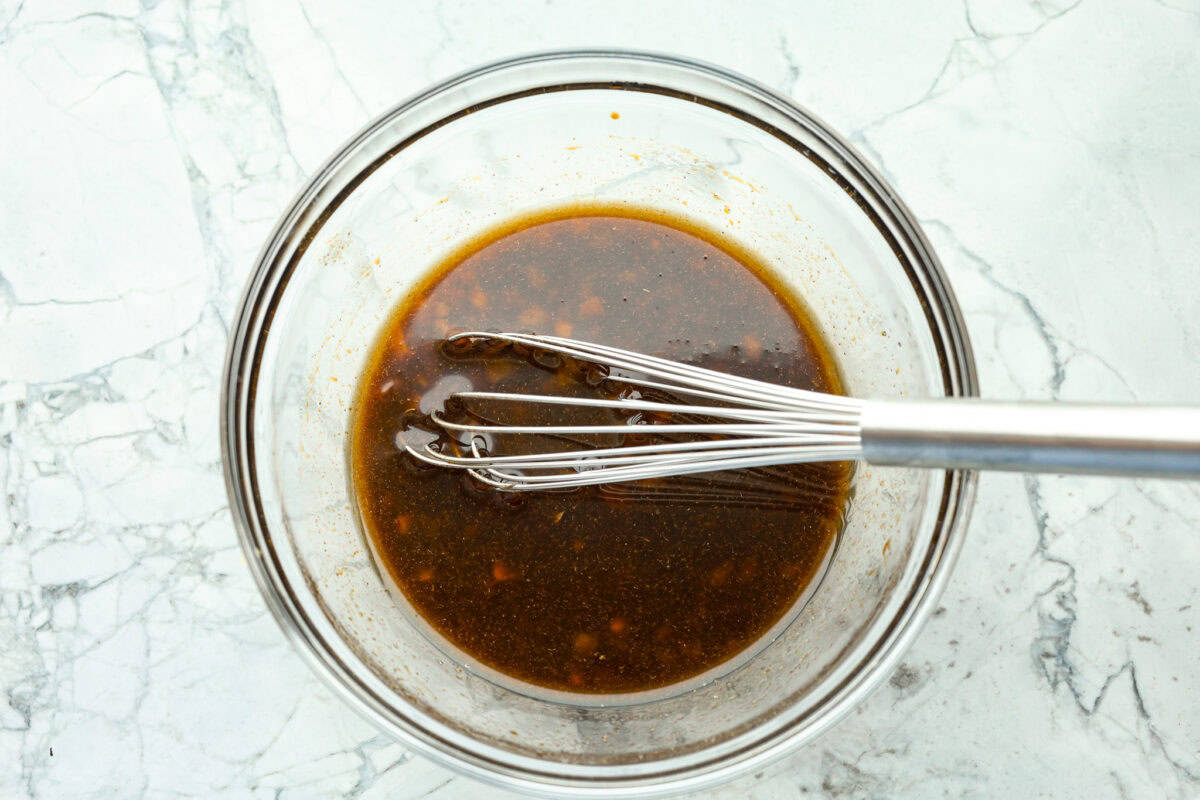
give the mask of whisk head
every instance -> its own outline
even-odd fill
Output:
[[[758,471],[785,464],[856,460],[861,457],[860,421],[862,402],[852,398],[787,387],[612,347],[562,337],[512,333],[466,332],[447,337],[445,350],[454,357],[488,357],[507,347],[521,348],[536,362],[553,368],[571,360],[581,380],[601,396],[583,396],[466,391],[452,393],[445,406],[456,413],[434,412],[429,418],[446,434],[422,446],[404,445],[410,455],[428,464],[466,470],[481,482],[502,491],[560,490],[736,469]],[[551,407],[585,409],[594,414],[609,410],[610,419],[586,424],[507,424],[489,419],[472,406],[483,402],[526,410]],[[630,492],[607,486],[615,497]],[[543,449],[549,441],[557,443],[560,449]]]

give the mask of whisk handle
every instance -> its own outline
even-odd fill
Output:
[[[861,432],[864,459],[874,464],[1020,471],[1200,478],[1200,407],[1055,403],[1011,403],[964,399],[921,401],[867,401],[862,411]]]

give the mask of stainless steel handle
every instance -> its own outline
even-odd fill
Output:
[[[1200,407],[1055,403],[1013,403],[957,399],[926,401],[867,401],[862,414],[862,444],[864,459],[874,464],[1044,472],[1185,477],[1200,477]]]

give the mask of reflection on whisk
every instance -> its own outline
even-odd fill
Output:
[[[699,478],[692,476],[678,476],[628,483],[601,484],[597,488],[600,497],[617,501],[634,501],[642,503],[672,503],[683,502],[700,506],[749,507],[764,510],[787,510],[802,504],[809,506],[837,501],[840,497],[832,491],[828,483],[815,480],[803,471],[785,467],[763,467],[730,472],[715,472]]]

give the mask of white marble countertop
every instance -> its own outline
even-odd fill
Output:
[[[537,0],[349,4],[335,1],[9,0],[0,3],[0,742],[0,796],[8,798],[119,797],[499,797],[503,795],[405,751],[341,705],[295,656],[252,586],[226,507],[217,436],[218,383],[229,316],[262,239],[303,178],[365,121],[424,85],[470,65],[533,49],[604,44],[678,52],[725,65],[789,94],[848,135],[914,208],[944,261],[970,324],[985,393],[995,397],[1197,401],[1200,379],[1200,1],[1103,0],[1059,7],[1056,0],[941,0],[929,2],[703,4]],[[972,797],[1141,798],[1200,797],[1200,490],[1195,483],[984,475],[967,544],[942,605],[890,681],[828,735],[770,768],[716,791],[716,797]]]

